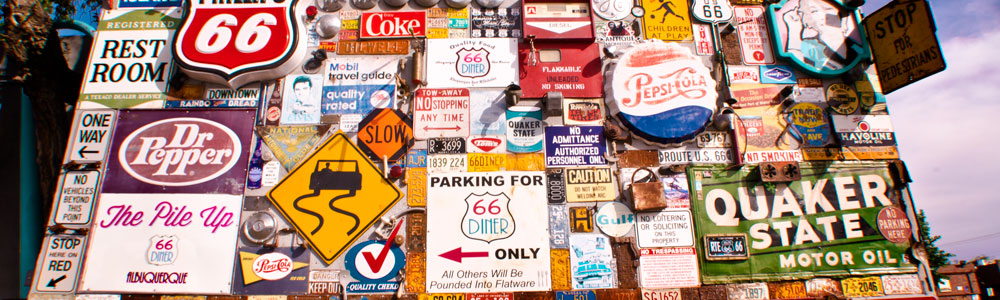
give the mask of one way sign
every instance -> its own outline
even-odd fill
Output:
[[[117,111],[113,110],[85,110],[79,111],[74,121],[74,126],[69,143],[70,147],[65,160],[67,162],[88,163],[102,161],[106,154],[107,147],[111,138],[111,134],[117,115]]]
[[[36,266],[36,271],[33,291],[47,293],[75,293],[80,264],[86,241],[86,236],[68,235],[52,235],[47,237]]]

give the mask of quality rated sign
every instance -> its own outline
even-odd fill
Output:
[[[34,291],[45,293],[72,293],[76,290],[76,286],[80,262],[86,241],[86,236],[60,235],[48,236],[41,252],[36,269]]]
[[[75,122],[67,153],[68,157],[64,160],[82,163],[87,163],[96,162],[104,160],[108,144],[111,138],[111,132],[117,118],[117,111],[113,110],[78,110],[78,114],[74,120]]]
[[[550,289],[550,249],[546,200],[545,173],[539,171],[520,172],[459,173],[433,174],[429,176],[427,200],[427,250],[426,289],[428,293],[519,291],[546,291]]]
[[[455,89],[424,89],[418,90],[415,100],[414,117],[414,135],[416,139],[424,140],[437,137],[467,137],[470,133],[470,93],[468,89],[462,88]]]

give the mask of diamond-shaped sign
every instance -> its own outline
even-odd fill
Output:
[[[357,138],[359,148],[371,157],[392,162],[400,159],[414,143],[414,137],[412,127],[412,121],[408,116],[397,110],[386,108],[374,110],[360,122]]]
[[[383,177],[371,160],[341,132],[338,132],[302,162],[268,193],[268,198],[296,230],[307,240],[314,252],[329,265],[352,244],[360,235],[366,231],[401,198],[402,194],[395,185]]]

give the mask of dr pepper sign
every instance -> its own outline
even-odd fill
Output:
[[[186,1],[185,21],[175,38],[174,51],[175,58],[182,70],[195,79],[237,87],[252,82],[280,78],[296,69],[306,56],[306,44],[298,39],[306,37],[306,30],[301,21],[306,5],[298,5],[299,0],[261,0],[253,5],[214,0]]]

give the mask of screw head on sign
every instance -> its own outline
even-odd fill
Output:
[[[393,166],[391,167],[389,172],[389,176],[394,179],[400,178],[403,174],[403,169],[402,167],[397,165],[398,166]]]

